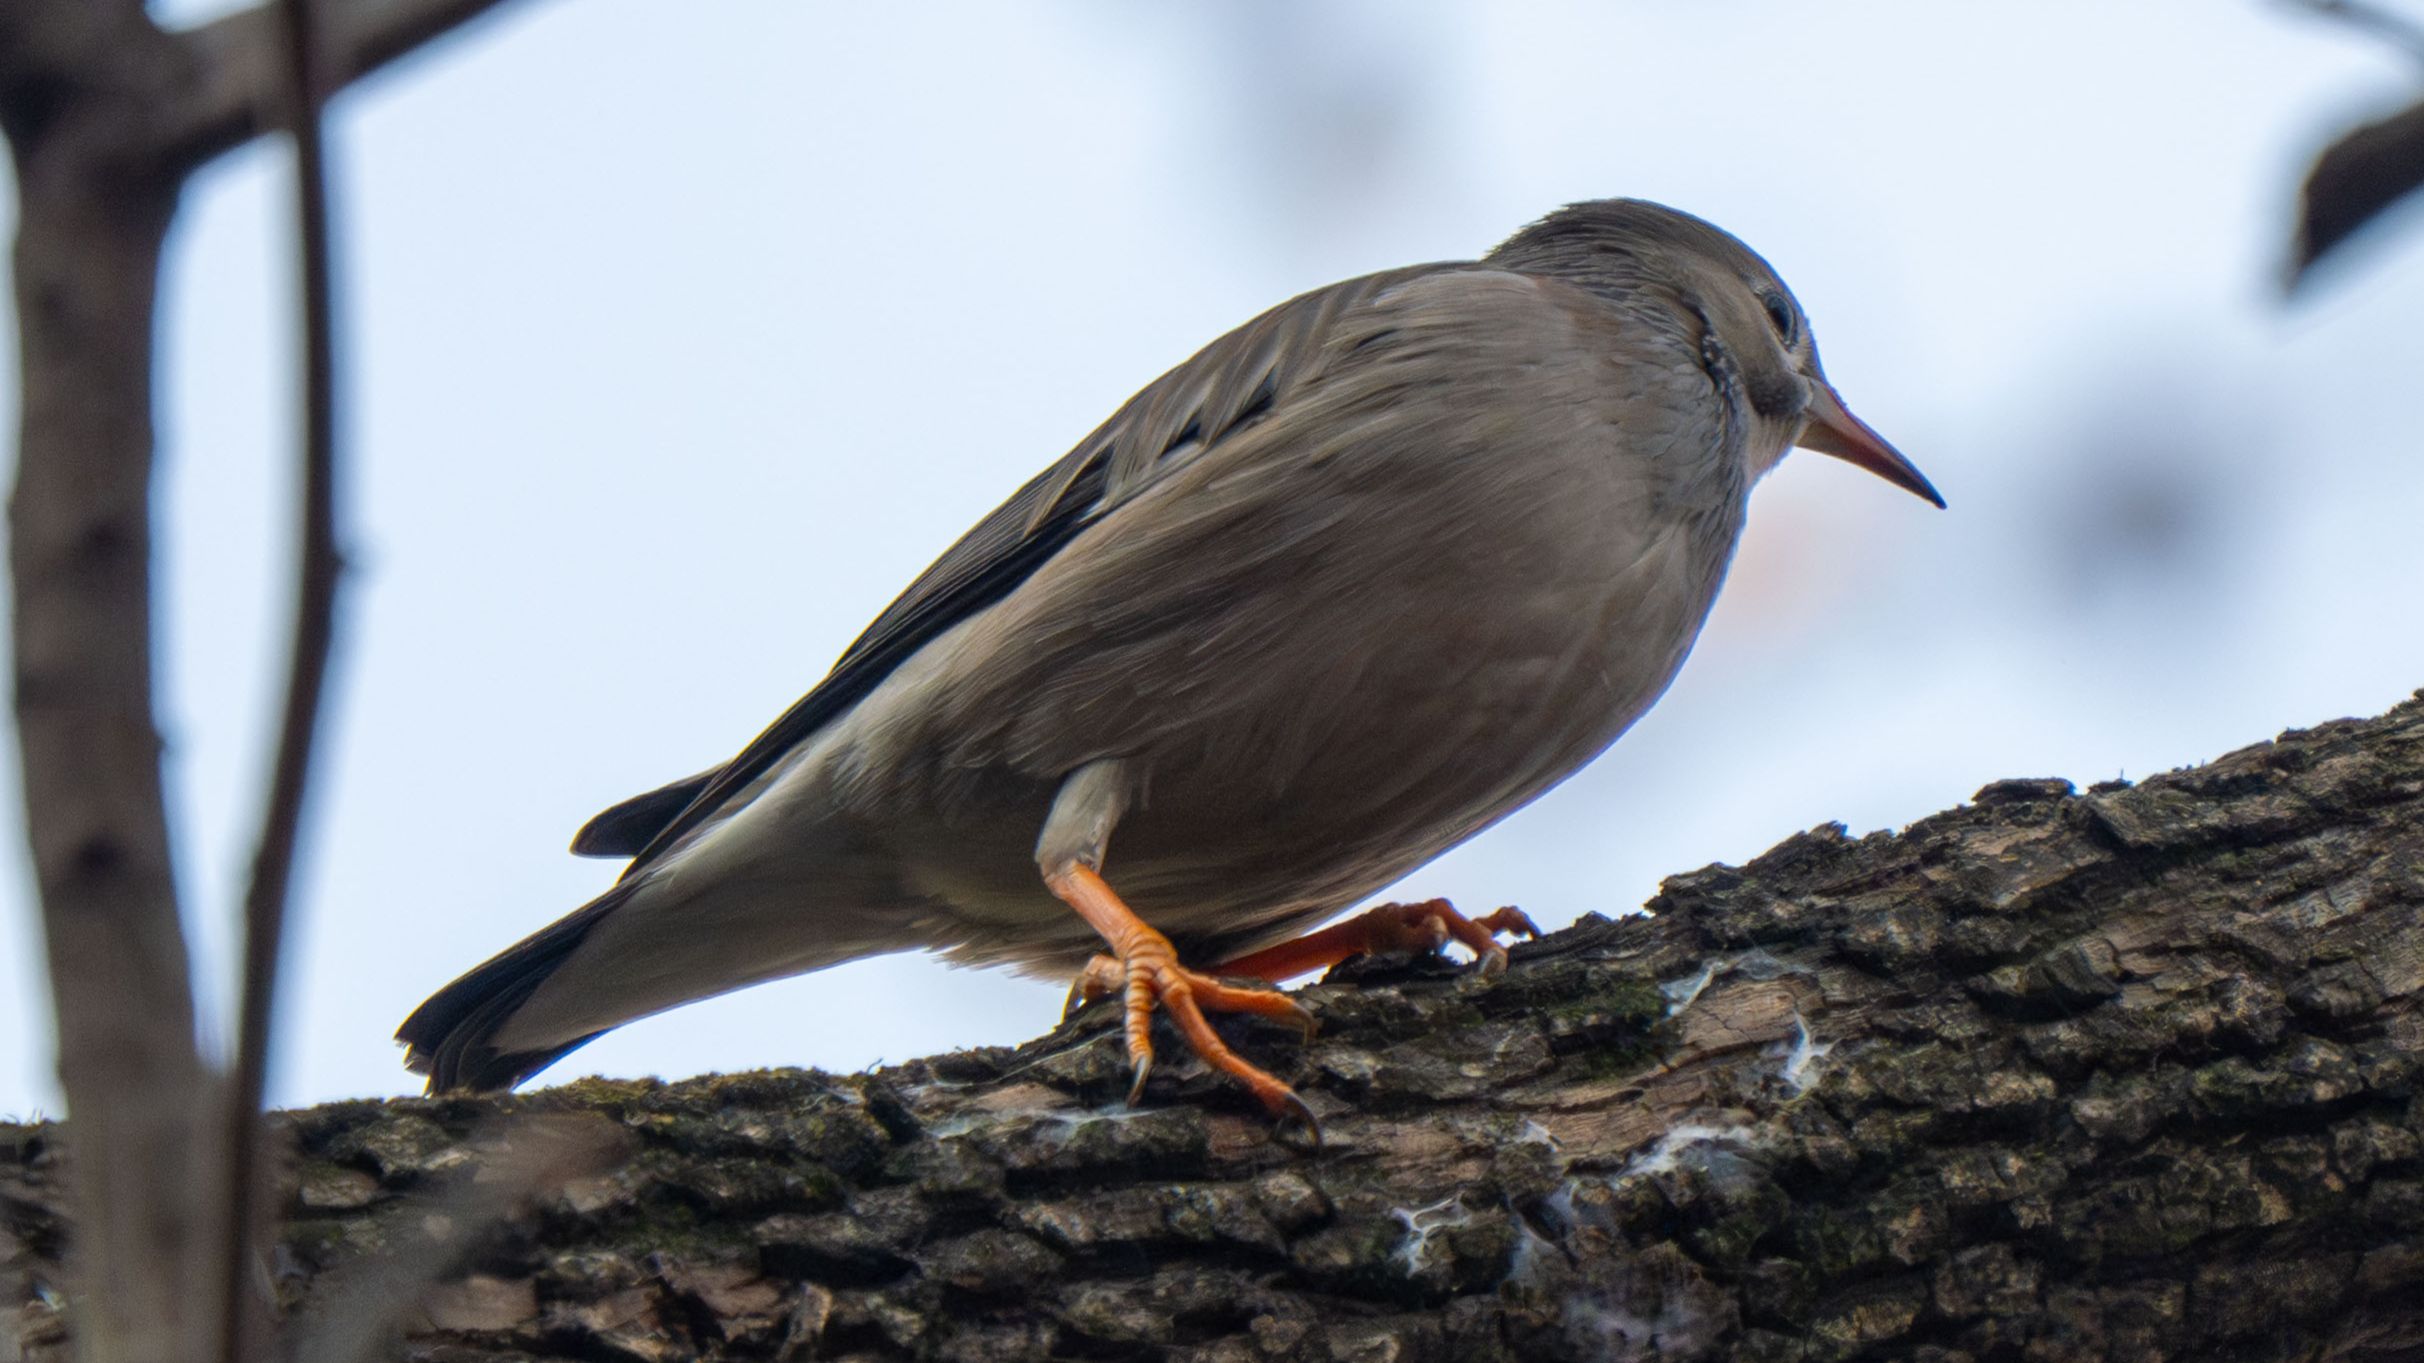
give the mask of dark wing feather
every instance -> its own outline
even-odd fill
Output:
[[[1340,316],[1389,287],[1438,270],[1465,267],[1457,263],[1409,267],[1341,282],[1282,303],[1222,337],[1145,387],[1058,462],[1032,479],[946,551],[851,644],[825,679],[750,743],[732,762],[708,774],[627,801],[593,820],[591,828],[633,810],[616,828],[627,833],[661,817],[625,874],[642,867],[712,815],[795,746],[840,715],[934,637],[1005,597],[1098,518],[1152,483],[1170,461],[1252,422],[1307,374]],[[692,786],[691,796],[676,810],[656,800]]]
[[[688,806],[714,779],[721,770],[719,766],[625,800],[596,815],[578,831],[569,849],[576,855],[592,857],[632,857]]]
[[[630,890],[619,884],[588,904],[482,963],[423,1002],[400,1026],[395,1038],[407,1045],[406,1067],[428,1077],[428,1091],[434,1094],[463,1089],[482,1092],[506,1091],[600,1034],[593,1033],[538,1052],[500,1052],[490,1042],[495,1030],[564,962],[596,921],[617,908]]]

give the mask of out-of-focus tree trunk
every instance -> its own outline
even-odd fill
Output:
[[[9,0],[0,6],[0,127],[14,160],[20,210],[13,268],[21,373],[15,484],[9,508],[15,706],[26,816],[59,1036],[59,1072],[86,1177],[78,1185],[79,1350],[93,1363],[164,1363],[217,1350],[218,1290],[230,1238],[224,1129],[242,1126],[197,1046],[188,960],[174,885],[154,711],[151,592],[154,318],[160,253],[187,176],[207,159],[260,133],[281,104],[276,22],[267,8],[237,12],[198,29],[170,33],[154,25],[140,0]],[[321,69],[332,86],[367,72],[494,5],[498,0],[313,0],[324,17]],[[292,828],[308,747],[292,743],[272,828]],[[266,842],[259,881],[280,889],[292,839]]]
[[[22,378],[17,477],[9,508],[15,639],[14,705],[22,749],[27,830],[41,901],[59,1036],[60,1081],[77,1114],[84,1157],[106,1172],[80,1206],[86,1261],[109,1298],[89,1313],[92,1358],[176,1358],[199,1305],[181,1277],[211,1229],[198,1221],[212,1165],[199,1157],[193,1114],[213,1111],[212,1086],[197,1051],[186,949],[177,912],[154,721],[150,642],[153,306],[161,248],[183,175],[162,150],[154,96],[174,79],[174,51],[136,5],[97,3],[48,21],[28,11],[10,16],[9,95],[0,106],[14,154],[20,207],[14,273]],[[142,1189],[144,1197],[111,1197],[119,1185]]]
[[[1325,1033],[1310,1046],[1247,1022],[1230,1036],[1298,1082],[1327,1125],[1328,1148],[1313,1155],[1174,1047],[1141,1109],[1117,1105],[1127,1072],[1108,1016],[1089,1016],[1041,1041],[846,1077],[780,1072],[664,1083],[585,1081],[522,1099],[358,1102],[287,1115],[300,1149],[281,1286],[303,1312],[430,1233],[427,1198],[497,1167],[496,1112],[587,1109],[626,1126],[639,1152],[616,1173],[576,1183],[475,1251],[431,1298],[407,1351],[416,1358],[1292,1359],[2417,1359],[2424,1346],[2424,699],[2374,721],[2334,723],[2130,788],[2006,781],[1897,835],[1798,834],[1752,864],[1673,878],[1643,918],[1592,920],[1525,949],[1496,984],[1413,966],[1311,990]],[[0,1199],[20,1270],[38,1285],[54,1274],[71,1184],[50,1127],[0,1133]],[[29,1358],[57,1357],[67,1326],[55,1303],[28,1297],[16,1325]]]

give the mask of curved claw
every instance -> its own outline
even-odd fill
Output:
[[[1475,926],[1495,934],[1501,933],[1536,939],[1541,936],[1540,930],[1525,912],[1515,906],[1504,906],[1473,920]]]
[[[1197,1056],[1209,1066],[1240,1082],[1277,1115],[1294,1107],[1309,1121],[1311,1114],[1285,1083],[1237,1055],[1212,1029],[1205,1012],[1242,1013],[1291,1022],[1309,1038],[1312,1019],[1301,1005],[1270,988],[1243,988],[1181,965],[1169,940],[1136,917],[1090,865],[1074,864],[1046,874],[1046,885],[1102,935],[1113,953],[1091,960],[1071,994],[1086,999],[1116,995],[1124,998],[1124,1038],[1134,1069],[1128,1103],[1140,1102],[1153,1064],[1152,1021],[1157,1010],[1176,1026]]]
[[[1289,1119],[1302,1123],[1309,1136],[1312,1150],[1317,1153],[1323,1149],[1324,1135],[1319,1119],[1302,1097],[1291,1091],[1286,1094],[1285,1101],[1286,1110],[1279,1114],[1283,1128]]]
[[[1476,977],[1486,980],[1495,979],[1505,972],[1510,957],[1506,947],[1495,940],[1499,934],[1529,938],[1539,938],[1540,931],[1527,914],[1514,906],[1505,906],[1469,920],[1462,931],[1450,930],[1474,951],[1475,957],[1469,969]]]
[[[1062,1021],[1066,1022],[1093,1002],[1123,992],[1126,973],[1117,958],[1107,955],[1096,955],[1090,959],[1074,978],[1064,1002]]]

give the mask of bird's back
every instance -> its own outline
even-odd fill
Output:
[[[1138,766],[1145,799],[1124,818],[1111,850],[1123,894],[1150,922],[1215,954],[1282,933],[1361,898],[1529,800],[1600,752],[1664,690],[1706,614],[1739,526],[1743,490],[1720,472],[1738,465],[1739,423],[1700,369],[1690,320],[1652,303],[1632,310],[1554,281],[1467,266],[1396,280],[1332,321],[1315,364],[1263,419],[1188,456],[927,657],[899,693],[872,695],[836,759],[884,778],[848,790],[924,883],[968,908],[963,956],[1057,972],[1092,949],[1086,928],[1036,889],[1029,850],[1041,809],[1064,774],[1107,756]]]

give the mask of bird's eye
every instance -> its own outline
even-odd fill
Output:
[[[1778,293],[1769,292],[1762,295],[1764,307],[1780,339],[1789,345],[1795,340],[1796,320],[1790,303]]]

